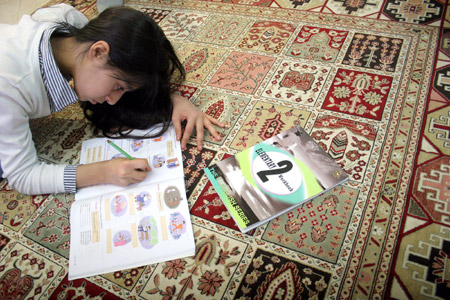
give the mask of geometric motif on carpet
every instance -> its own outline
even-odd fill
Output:
[[[436,70],[435,78],[434,87],[437,91],[447,99],[450,99],[450,66],[448,66]]]
[[[412,195],[430,218],[435,222],[450,225],[450,157],[442,157],[427,162],[417,167]]]
[[[424,132],[425,136],[429,139],[430,143],[441,153],[450,153],[450,105],[441,108],[437,108],[428,113]]]
[[[409,294],[421,299],[447,299],[450,288],[450,276],[448,266],[450,262],[450,229],[446,226],[436,224],[425,224],[404,234],[402,238],[400,247],[405,250],[398,253],[397,262],[395,267],[396,275],[396,284],[391,292],[395,294],[400,292],[395,289],[397,285],[401,285]]]
[[[439,19],[442,14],[444,7],[440,2],[436,0],[414,1],[405,1],[387,0],[383,12],[393,20],[411,23],[424,24],[430,23],[434,21]]]

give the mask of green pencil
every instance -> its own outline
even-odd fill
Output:
[[[111,141],[109,140],[107,140],[108,144],[110,144],[112,146],[126,157],[131,160],[135,159],[127,153],[117,145]]]

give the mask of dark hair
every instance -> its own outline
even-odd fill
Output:
[[[137,90],[125,93],[115,105],[104,103],[94,105],[88,101],[79,102],[87,119],[91,121],[95,127],[94,133],[100,133],[111,138],[111,134],[118,134],[123,137],[128,135],[131,129],[146,129],[158,123],[164,123],[162,130],[154,135],[162,134],[168,127],[171,119],[172,108],[171,95],[171,83],[178,84],[185,78],[185,72],[183,66],[176,55],[172,45],[156,22],[147,14],[129,7],[118,6],[106,9],[96,18],[91,20],[87,25],[79,29],[67,23],[61,23],[52,36],[74,37],[80,43],[94,43],[101,40],[106,41],[110,47],[108,66],[117,71],[119,77],[134,86],[140,86]]]

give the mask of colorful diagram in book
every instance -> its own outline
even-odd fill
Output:
[[[138,232],[139,240],[141,244],[144,248],[149,249],[151,248],[158,243],[157,232],[157,224],[155,220],[152,216],[144,216],[140,221],[138,227]]]
[[[113,239],[114,247],[118,247],[123,246],[130,242],[131,242],[132,235],[130,231],[124,230],[120,230],[114,234]]]
[[[164,156],[161,154],[157,154],[153,156],[153,162],[152,166],[155,168],[159,168],[163,166],[166,160]]]
[[[241,231],[246,232],[308,200],[341,183],[348,179],[347,175],[335,162],[299,125],[271,138],[222,161],[216,163],[204,170],[217,192],[235,220]]]
[[[134,140],[131,145],[131,150],[132,148],[133,152],[135,152],[139,151],[143,146],[144,140]]]
[[[164,193],[164,200],[166,205],[171,208],[176,208],[180,203],[181,199],[181,195],[179,190],[176,186],[172,186],[168,188],[167,188]]]
[[[125,212],[127,208],[127,199],[122,195],[116,195],[111,201],[111,209],[112,213],[116,216],[121,216],[126,213]]]
[[[150,193],[146,192],[142,192],[135,196],[136,209],[139,211],[141,211],[141,210],[149,205],[151,200],[151,196]]]
[[[179,239],[183,233],[184,234],[186,232],[186,228],[187,224],[185,217],[178,212],[177,212],[170,215],[170,220],[169,229],[171,236],[175,239]]]

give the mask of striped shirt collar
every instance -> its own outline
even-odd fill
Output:
[[[76,102],[78,98],[75,92],[71,87],[68,81],[61,73],[57,65],[53,55],[50,43],[50,38],[55,28],[49,28],[44,31],[40,44],[39,51],[40,68],[44,84],[48,95],[51,112],[59,112],[67,106]]]

